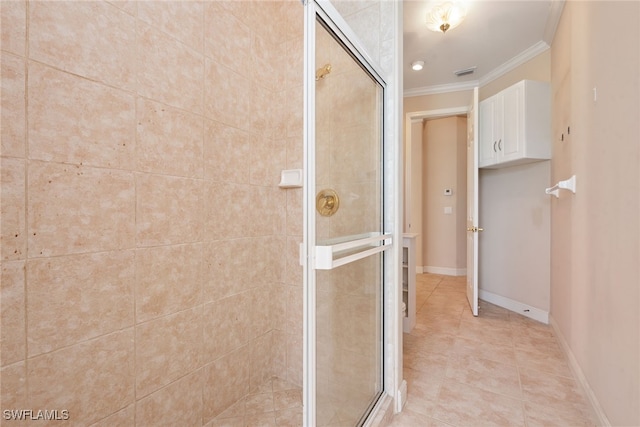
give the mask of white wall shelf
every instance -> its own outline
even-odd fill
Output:
[[[403,332],[406,333],[410,332],[416,324],[416,272],[416,238],[419,234],[411,233],[404,233],[403,238],[402,263],[402,296],[405,307],[405,314],[403,320]]]

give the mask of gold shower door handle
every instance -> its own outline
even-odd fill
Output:
[[[482,228],[477,227],[473,226],[475,227],[469,227],[468,226],[467,231],[474,232],[481,232],[485,230]]]
[[[316,208],[319,214],[323,216],[331,216],[336,213],[339,207],[340,203],[339,197],[335,191],[331,189],[323,189],[317,194],[316,199]]]

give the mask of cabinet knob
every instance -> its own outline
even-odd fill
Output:
[[[502,151],[501,140],[501,138],[498,142],[498,148],[501,152]]]
[[[497,152],[496,147],[497,141],[494,141],[493,148],[494,152]]]

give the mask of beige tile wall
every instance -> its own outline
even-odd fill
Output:
[[[302,191],[278,189],[280,169],[302,167],[302,6],[299,0],[264,2],[173,1],[163,2],[79,2],[1,1],[2,22],[1,256],[2,322],[0,364],[2,379],[2,409],[68,409],[73,425],[203,425],[273,375],[302,385],[302,274],[297,252],[302,233]]]

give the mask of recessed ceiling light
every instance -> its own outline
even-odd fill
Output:
[[[412,62],[411,66],[414,71],[419,71],[423,69],[424,63],[423,61],[416,61]]]

